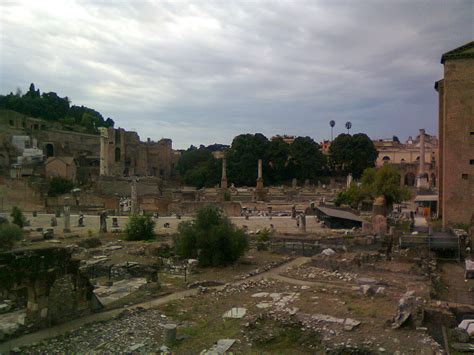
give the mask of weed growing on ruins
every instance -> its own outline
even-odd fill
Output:
[[[154,238],[154,231],[155,223],[150,215],[142,215],[144,216],[136,215],[132,215],[130,218],[128,223],[125,228],[126,239],[131,241],[142,240],[149,240]]]
[[[261,230],[260,230],[258,234],[257,235],[257,250],[267,250],[268,248],[268,243],[270,239],[270,238],[273,234],[273,232],[271,229],[265,228]]]
[[[186,222],[179,224],[178,233],[174,238],[174,245],[176,254],[183,258],[197,258],[200,266],[221,266],[231,264],[238,260],[244,253],[248,246],[248,241],[244,232],[232,225],[229,219],[221,213],[217,207],[210,205],[198,210],[196,218],[191,222]]]
[[[15,224],[11,224],[5,223],[0,225],[0,251],[10,250],[15,244],[18,241],[22,238],[23,232],[21,228]]]
[[[49,180],[48,191],[48,195],[51,196],[56,196],[68,193],[72,190],[74,186],[73,182],[68,179],[58,176],[54,177]]]
[[[25,218],[21,209],[15,206],[12,209],[11,215],[12,219],[12,223],[16,225],[21,228],[23,228],[26,224],[26,218]]]

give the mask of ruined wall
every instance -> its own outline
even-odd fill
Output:
[[[137,132],[128,132],[122,129],[116,129],[110,128],[101,130],[101,145],[100,150],[101,172],[101,176],[130,176],[134,175],[143,176],[151,176],[169,178],[174,166],[172,144],[171,139],[163,139],[157,142],[150,141],[141,142]]]
[[[209,203],[207,202],[200,202],[194,201],[196,202],[172,202],[169,206],[169,213],[174,214],[179,213],[183,214],[187,214],[187,215],[196,213],[198,209],[203,207]],[[227,216],[231,217],[236,216],[240,216],[241,211],[242,207],[239,202],[222,202],[218,203],[213,203],[213,205],[217,206],[222,209]]]
[[[471,216],[474,211],[474,80],[474,58],[466,58],[464,59],[447,59],[444,64],[444,90],[440,96],[442,102],[439,106],[443,108],[442,121],[442,170],[443,185],[442,190],[443,227],[457,223],[469,223]]]
[[[60,323],[89,313],[101,307],[93,292],[93,287],[87,278],[79,272],[79,260],[71,260],[71,252],[64,248],[56,247],[49,247],[40,249],[16,251],[5,253],[0,253],[0,292],[5,293],[27,288],[27,295],[26,326],[30,328],[40,328]]]

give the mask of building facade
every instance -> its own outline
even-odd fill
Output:
[[[405,186],[414,187],[416,183],[416,179],[420,172],[422,163],[424,167],[423,171],[427,173],[428,182],[431,188],[437,187],[438,173],[437,169],[439,150],[439,144],[438,140],[435,136],[426,134],[423,129],[424,147],[424,160],[420,163],[421,155],[421,133],[414,138],[410,136],[403,144],[399,140],[394,138],[388,139],[382,139],[374,140],[373,142],[379,154],[376,161],[376,167],[380,167],[386,164],[395,164],[400,169],[401,177],[401,185]]]
[[[438,174],[440,182],[439,193],[440,212],[443,220],[443,228],[457,224],[469,224],[474,211],[474,41],[465,45],[443,54],[441,62],[444,66],[444,77],[434,84],[439,96],[439,161]]]

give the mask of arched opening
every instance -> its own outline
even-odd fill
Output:
[[[50,157],[54,157],[54,148],[53,144],[49,143],[45,145],[46,156],[47,158]]]
[[[400,161],[402,164],[406,162],[404,158],[403,157]]]
[[[405,175],[405,185],[408,186],[412,187],[416,184],[415,183],[416,178],[414,173],[413,173],[410,172]]]
[[[431,175],[431,185],[432,187],[436,187],[436,176],[433,172]]]
[[[115,162],[120,162],[121,158],[121,152],[120,148],[115,148]]]
[[[391,159],[389,158],[391,157],[385,156],[381,159],[383,160],[383,164],[385,164],[389,163]]]

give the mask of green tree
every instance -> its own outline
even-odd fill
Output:
[[[242,134],[235,137],[230,148],[227,152],[228,180],[238,185],[254,186],[256,184],[257,174],[257,164],[259,159],[262,159],[264,168],[263,171],[264,179],[267,180],[266,161],[268,140],[262,133],[258,133],[254,134]]]
[[[125,229],[126,239],[131,241],[144,240],[148,240],[154,238],[154,231],[155,223],[150,215],[131,215]]]
[[[371,139],[365,134],[360,133],[354,135],[344,134],[340,134],[331,144],[329,149],[331,165],[334,173],[340,175],[345,175],[352,173],[355,178],[360,178],[364,170],[370,167],[374,167],[378,154],[378,153]]]
[[[289,169],[288,167],[290,151],[289,144],[285,143],[282,137],[278,137],[269,141],[267,147],[267,160],[268,164],[267,173],[270,183],[275,184],[280,184],[287,181],[291,179],[289,175]]]
[[[297,137],[290,146],[290,169],[292,173],[292,177],[296,178],[302,181],[309,179],[314,181],[318,176],[322,176],[326,169],[326,158],[322,153],[319,144],[309,137]]]
[[[21,209],[15,206],[12,209],[11,215],[12,219],[12,223],[16,225],[21,228],[23,228],[26,224],[26,219]]]
[[[400,187],[400,174],[397,168],[392,165],[385,165],[377,170],[374,168],[367,168],[364,172],[361,179],[361,185],[359,186],[353,183],[348,190],[338,194],[335,201],[335,205],[347,204],[354,208],[356,208],[360,202],[366,199],[374,200],[377,196],[384,196],[388,206],[392,206],[394,203],[398,203],[410,199],[410,191],[405,187]]]
[[[59,176],[57,177],[53,177],[49,180],[48,187],[48,195],[51,196],[56,196],[68,193],[74,188],[74,185],[72,181],[68,179]]]
[[[11,224],[5,223],[0,225],[0,251],[6,251],[12,249],[16,242],[22,238],[23,234],[23,230],[16,224]]]
[[[178,171],[186,184],[194,186],[198,188],[215,186],[220,180],[221,161],[215,159],[210,150],[203,146],[198,149],[192,145],[190,148],[182,153],[177,166]]]
[[[182,258],[197,258],[200,266],[222,266],[234,263],[243,255],[248,246],[247,238],[244,232],[232,225],[229,219],[221,213],[221,212],[216,206],[208,205],[197,211],[196,217],[193,221],[181,223],[178,228],[178,233],[174,238],[174,243],[175,253]]]

